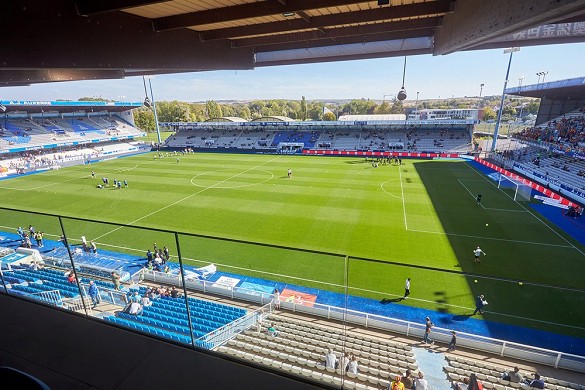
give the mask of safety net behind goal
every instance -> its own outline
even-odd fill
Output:
[[[532,189],[530,185],[526,184],[521,181],[505,175],[500,175],[498,183],[498,188],[505,190],[512,196],[515,201],[530,201],[531,199]]]

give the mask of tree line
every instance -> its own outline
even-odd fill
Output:
[[[159,122],[203,122],[211,118],[228,117],[239,117],[247,120],[251,120],[263,117],[282,116],[301,121],[333,121],[342,115],[395,114],[407,114],[404,103],[406,102],[409,111],[417,107],[421,109],[433,109],[478,108],[482,110],[482,118],[485,122],[496,118],[501,96],[473,97],[423,100],[419,101],[410,100],[404,102],[394,98],[382,102],[363,98],[340,102],[327,103],[322,101],[307,101],[304,96],[299,100],[286,100],[282,99],[258,100],[247,102],[234,102],[226,103],[209,100],[203,103],[190,103],[178,101],[160,101],[155,103]],[[537,114],[539,106],[539,99],[510,97],[506,100],[503,112],[503,119],[508,120],[529,114]],[[134,117],[137,127],[152,132],[155,128],[154,114],[151,108],[142,107],[134,110]],[[100,97],[83,97],[78,101],[90,101],[107,100]]]
[[[355,115],[376,114],[405,114],[403,102],[396,99],[379,103],[369,99],[356,99],[342,103],[327,103],[319,101],[308,101],[303,97],[300,101],[279,99],[267,100],[256,100],[244,103],[221,103],[211,100],[204,103],[189,103],[177,101],[164,101],[156,102],[156,109],[159,122],[202,122],[211,118],[228,117],[239,117],[247,120],[251,120],[263,117],[282,116],[301,121],[333,121],[342,115],[351,114]],[[154,113],[150,108],[142,107],[134,110],[134,119],[138,127],[145,130],[151,130],[155,129]]]

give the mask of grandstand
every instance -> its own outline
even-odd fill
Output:
[[[116,155],[123,155],[135,153],[145,149],[133,139],[144,136],[143,132],[135,127],[131,112],[133,108],[140,107],[142,103],[73,102],[1,101],[2,106],[6,108],[4,120],[0,122],[0,175],[4,176],[19,173],[23,173],[58,165],[63,166],[98,160]]]
[[[514,138],[517,142],[509,144],[507,148],[500,148],[492,157],[501,164],[511,168],[517,172],[582,204],[585,204],[585,89],[583,85],[585,78],[575,78],[566,80],[554,81],[538,86],[531,85],[520,88],[512,88],[507,93],[523,96],[540,97],[542,100],[535,126],[524,129],[514,134]]]
[[[296,146],[295,152],[324,150],[347,151],[401,151],[428,153],[471,152],[471,137],[474,120],[443,120],[421,121],[411,120],[363,121],[315,122],[246,122],[188,123],[170,122],[161,124],[174,130],[174,134],[165,140],[164,145],[169,148],[179,149],[184,148],[195,148],[204,150],[235,149],[246,151],[279,152],[292,145]]]

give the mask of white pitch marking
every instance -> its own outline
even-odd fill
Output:
[[[389,182],[398,180],[400,179],[390,179],[380,184],[381,189],[388,195],[400,200],[402,199],[402,198],[390,193],[389,192],[385,190],[384,185]]]
[[[194,193],[156,210],[141,217],[127,224],[128,225],[132,225],[140,221],[157,213],[184,201],[193,197],[205,191],[216,187],[224,183],[245,173],[255,169],[261,166],[274,161],[279,158],[277,156],[276,158],[269,160],[258,165],[254,167],[250,168],[232,176],[221,181],[209,187],[204,188]],[[117,228],[94,239],[97,240],[117,231],[125,226],[121,226]]]
[[[518,203],[521,207],[529,213],[537,220],[546,227],[553,232],[564,241],[570,245],[570,247],[574,249],[584,256],[585,256],[585,253],[575,246],[558,232],[546,223],[522,204]],[[479,172],[473,167],[471,165],[467,165],[469,169],[473,171],[493,186],[497,188],[497,184],[493,183],[489,179]],[[507,196],[514,201],[512,197],[500,188],[499,190],[503,192]]]
[[[407,220],[405,204],[405,200],[403,187],[401,170],[401,166],[399,166],[399,170],[400,182],[402,199],[403,211],[404,219],[405,229],[408,230]]]

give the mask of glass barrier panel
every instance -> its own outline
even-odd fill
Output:
[[[337,302],[338,306],[344,306],[345,257],[337,255],[229,240],[182,234],[179,238],[181,251],[185,284],[189,298],[189,315],[197,346],[227,354],[245,360],[314,380],[340,386],[343,379],[340,368],[345,350],[344,329],[342,322],[333,327],[308,319],[314,316],[333,319],[337,316],[330,310],[330,302]]]

